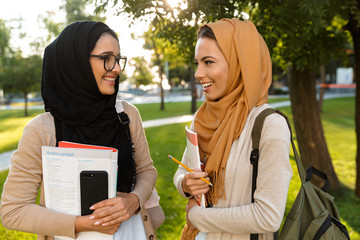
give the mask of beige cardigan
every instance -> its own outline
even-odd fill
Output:
[[[76,216],[61,213],[44,208],[45,203],[44,197],[42,173],[41,146],[55,146],[56,142],[54,121],[51,113],[43,113],[34,118],[25,128],[17,149],[14,153],[11,159],[11,167],[6,181],[4,185],[1,201],[1,208],[0,210],[2,223],[6,228],[39,234],[37,239],[52,239],[44,236],[60,235],[75,238],[75,232],[74,222]],[[130,119],[130,130],[135,150],[136,174],[136,186],[132,193],[136,194],[139,198],[141,208],[151,194],[156,182],[157,177],[157,173],[150,155],[148,145],[143,128],[139,113],[135,106],[123,101],[124,110],[128,115]],[[35,203],[39,188],[41,188],[40,202],[40,206],[36,205]]]
[[[266,118],[261,135],[260,144],[260,153],[257,182],[257,188],[254,195],[255,203],[251,203],[252,169],[250,162],[250,155],[252,148],[251,133],[255,118],[264,109],[271,106],[265,104],[253,109],[248,117],[243,130],[239,138],[233,143],[225,171],[225,199],[219,200],[217,204],[211,208],[207,208],[196,206],[191,209],[189,213],[189,218],[192,224],[202,232],[208,233],[207,240],[219,240],[242,239],[246,240],[250,239],[250,233],[259,233],[259,240],[266,239],[273,239],[273,232],[277,231],[281,224],[285,208],[290,180],[292,176],[292,170],[289,162],[290,140],[289,130],[286,122],[284,118],[278,114],[271,114]],[[181,195],[186,197],[182,189],[182,180],[187,171],[180,166],[174,177],[174,183]],[[185,149],[183,162],[187,156]]]

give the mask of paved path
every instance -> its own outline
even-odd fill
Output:
[[[170,124],[188,122],[192,121],[193,116],[191,115],[182,115],[184,116],[170,117],[171,118],[158,119],[143,121],[143,124],[144,128],[153,127]],[[10,159],[12,154],[15,150],[7,152],[3,153],[0,153],[0,171],[8,169],[10,165]],[[275,108],[284,107],[284,106],[288,106],[290,105],[290,101],[283,101],[281,102],[271,103],[270,105]],[[325,95],[325,99],[335,98],[339,97],[350,96],[354,96],[353,92],[350,94],[337,94]]]

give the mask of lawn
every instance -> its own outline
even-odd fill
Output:
[[[337,175],[342,184],[342,189],[331,193],[335,196],[335,201],[340,211],[342,217],[342,221],[347,226],[351,239],[360,239],[360,221],[359,217],[360,213],[360,200],[354,196],[355,172],[355,159],[356,141],[354,123],[354,112],[355,106],[353,97],[324,101],[322,117],[326,138],[329,149]],[[160,202],[166,216],[166,221],[157,231],[158,239],[178,239],[185,221],[185,212],[184,210],[186,202],[177,192],[172,182],[172,178],[178,166],[166,156],[169,154],[173,155],[176,159],[181,159],[185,144],[184,131],[184,127],[190,123],[184,123],[182,124],[175,124],[159,127],[148,128],[145,130],[149,144],[152,157],[159,176],[156,187],[161,198]],[[158,104],[137,105],[144,121],[154,118],[150,116],[160,117],[188,114],[190,103],[167,103],[165,106],[168,112],[159,116]],[[293,168],[294,174],[289,191],[286,212],[288,212],[295,198],[300,186],[296,167],[292,154],[290,162]],[[34,235],[13,231],[8,231],[0,225],[0,236],[6,239],[35,239]],[[7,175],[7,171],[0,173],[0,190],[2,190],[2,185]],[[292,120],[290,107],[285,107],[280,109],[288,115],[290,120]],[[4,119],[1,114],[0,119]],[[0,141],[1,148],[2,141]]]
[[[16,149],[19,140],[22,134],[24,126],[34,117],[39,114],[45,111],[42,109],[30,109],[28,117],[24,117],[24,110],[0,110],[0,153],[11,150]],[[142,120],[144,121],[154,119],[165,118],[170,117],[190,114],[191,104],[190,102],[170,102],[165,104],[165,110],[160,111],[160,103],[136,104],[136,106],[141,114]],[[276,99],[271,99],[270,102],[275,102],[281,100],[289,100],[286,98],[278,98]],[[201,106],[201,102],[197,102],[197,107]]]

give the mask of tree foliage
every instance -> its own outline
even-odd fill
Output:
[[[93,21],[100,21],[104,22],[106,19],[106,17],[101,17],[101,10],[96,13],[89,13],[86,8],[92,4],[92,0],[63,0],[62,4],[58,9],[65,12],[65,19],[62,21],[55,21],[54,19],[57,13],[52,11],[47,11],[44,15],[40,15],[38,18],[41,23],[44,24],[44,28],[49,32],[45,40],[40,44],[45,47],[50,41],[58,36],[65,27],[73,22],[80,21],[86,21],[84,20]]]
[[[132,19],[149,19],[159,31],[154,37],[168,40],[176,45],[178,50],[188,61],[192,62],[197,30],[200,25],[206,22],[211,22],[224,18],[244,18],[247,13],[267,42],[274,62],[291,74],[290,93],[296,133],[299,140],[300,153],[307,163],[319,167],[328,174],[333,187],[340,186],[331,163],[331,159],[327,148],[316,98],[315,76],[320,66],[336,58],[346,58],[345,48],[349,46],[349,34],[344,34],[343,27],[348,18],[339,16],[341,12],[359,19],[359,0],[332,1],[328,0],[311,1],[307,0],[283,0],[245,1],[221,0],[208,1],[202,0],[188,0],[174,7],[169,5],[166,0],[125,0],[121,2],[116,0],[96,0],[98,10],[104,10],[108,7],[116,8],[119,13],[128,13]],[[192,66],[189,63],[190,71]]]
[[[0,19],[0,88],[2,87],[4,79],[4,66],[6,65],[7,59],[9,56],[11,52],[10,43],[10,30],[6,25],[4,20]]]
[[[93,1],[89,0],[64,0],[64,5],[60,7],[60,9],[64,9],[66,13],[66,25],[67,25],[73,22],[80,21],[88,20],[89,21],[100,21],[104,22],[106,18],[106,17],[100,17],[101,11],[99,11],[95,14],[86,12],[86,7],[91,5]]]
[[[343,33],[341,19],[335,19],[328,0],[321,1],[293,0],[284,1],[278,0],[266,0],[260,2],[259,6],[252,16],[257,23],[258,30],[262,33],[277,63],[286,68],[289,63],[298,70],[302,70],[307,69],[312,72],[317,71],[320,65],[339,57],[343,57],[346,55],[345,50],[347,42],[347,38]]]
[[[9,54],[11,50],[10,47],[10,30],[6,25],[4,20],[0,19],[0,69],[5,59]]]
[[[186,81],[189,79],[188,74],[188,60],[184,56],[179,50],[174,42],[170,39],[160,37],[162,33],[156,26],[150,25],[148,31],[144,33],[143,37],[145,40],[144,49],[153,50],[153,54],[151,60],[154,66],[162,67],[164,70],[162,71],[166,74],[170,84],[172,85],[176,85],[182,80]],[[168,75],[166,71],[165,63],[167,63]]]
[[[144,85],[145,86],[150,84],[153,83],[152,79],[154,78],[153,77],[150,70],[146,64],[146,60],[142,57],[136,57],[132,59],[130,63],[131,66],[135,67],[135,69],[133,75],[134,81],[136,86],[139,87],[140,85]]]
[[[324,171],[328,176],[332,187],[337,189],[340,185],[333,167],[324,136],[316,95],[315,80],[315,75],[322,64],[326,64],[330,61],[340,57],[346,57],[346,49],[348,42],[348,38],[344,35],[342,30],[341,19],[334,18],[334,14],[329,0],[316,1],[300,0],[289,0],[285,1],[277,0],[265,0],[259,2],[258,8],[254,11],[252,16],[259,30],[263,35],[276,62],[285,69],[290,71],[290,96],[295,128],[299,144],[300,153],[305,166],[312,165]]]
[[[39,92],[41,84],[41,72],[42,60],[41,56],[37,55],[33,55],[25,58],[21,56],[19,52],[10,58],[8,63],[5,67],[3,72],[4,76],[3,81],[3,88],[7,93],[12,92],[21,92],[25,100],[25,116],[29,115],[28,114],[27,107],[28,94],[32,92]]]
[[[242,9],[248,9],[248,1],[228,1],[216,0],[212,1],[200,0],[189,0],[182,4],[176,6],[172,6],[165,0],[158,0],[154,1],[148,0],[125,0],[121,1],[113,0],[96,0],[95,2],[97,5],[96,11],[106,11],[108,7],[116,8],[118,14],[125,13],[134,20],[139,19],[143,21],[150,21],[153,26],[159,30],[155,37],[168,40],[175,45],[178,52],[186,57],[189,63],[193,61],[193,54],[196,41],[196,32],[198,28],[202,23],[214,21],[226,17],[230,18],[234,17],[243,18]]]

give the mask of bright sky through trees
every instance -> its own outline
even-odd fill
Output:
[[[19,38],[19,31],[13,30],[11,42],[12,47],[18,48],[20,47],[24,54],[27,55],[31,54],[29,43],[40,37],[45,37],[47,33],[47,29],[41,29],[38,20],[39,15],[46,16],[46,11],[51,11],[55,13],[53,21],[60,22],[65,21],[65,12],[58,9],[63,4],[63,0],[36,0],[32,1],[26,0],[13,0],[4,2],[3,1],[0,11],[0,19],[6,20],[22,18],[24,20],[21,27],[21,33],[25,33],[27,36],[22,39]],[[119,34],[119,38],[121,47],[122,54],[130,58],[137,56],[149,55],[149,53],[142,49],[143,40],[133,40],[131,37],[131,33],[135,33],[136,35],[140,35],[147,30],[147,26],[144,22],[138,23],[129,27],[129,20],[124,16],[114,16],[113,12],[110,9],[106,14],[107,19],[106,23]],[[172,0],[176,5],[177,0]],[[88,11],[91,12],[93,8]]]

